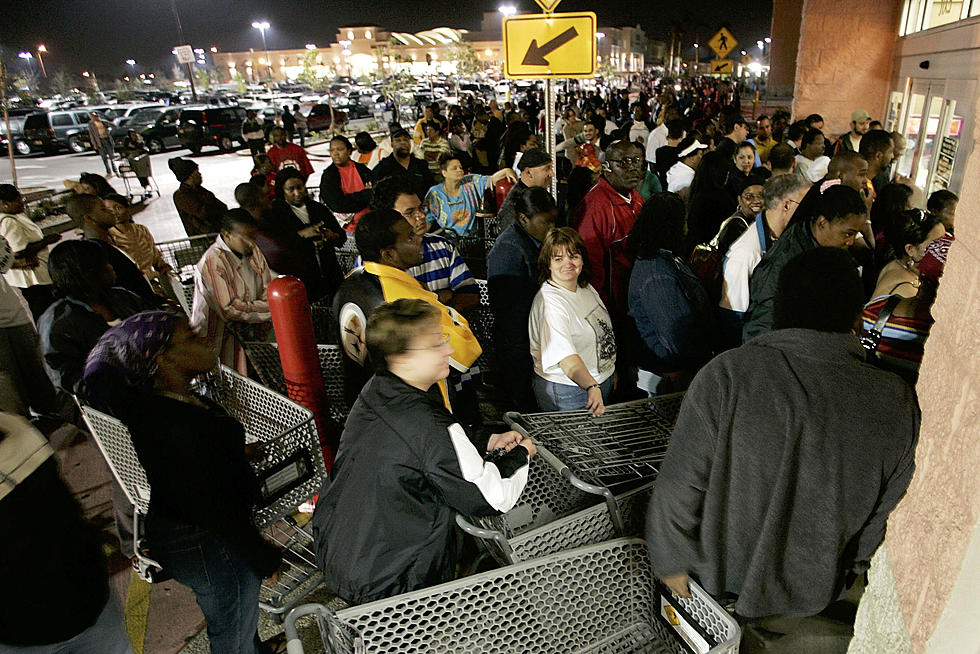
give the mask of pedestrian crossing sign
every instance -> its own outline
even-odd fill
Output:
[[[727,28],[722,27],[712,38],[708,43],[709,47],[713,50],[719,59],[724,58],[733,50],[738,43],[733,34]]]

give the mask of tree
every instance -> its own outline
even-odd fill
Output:
[[[315,90],[322,89],[325,85],[326,79],[320,74],[318,69],[323,67],[316,61],[320,55],[319,49],[309,49],[305,54],[303,58],[303,71],[297,76],[297,80],[310,85]]]
[[[69,97],[75,92],[72,90],[79,86],[77,81],[69,72],[62,68],[60,68],[50,76],[49,83],[50,89],[55,93],[65,97]]]
[[[456,77],[469,77],[478,73],[482,70],[482,66],[475,52],[471,43],[465,42],[457,42],[450,48],[448,56],[449,60],[456,62]]]

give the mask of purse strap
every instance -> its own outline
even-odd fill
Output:
[[[891,317],[896,307],[904,297],[897,295],[891,295],[886,301],[882,307],[874,324],[870,330],[861,337],[860,341],[866,352],[867,358],[870,363],[873,360],[881,340],[883,331],[888,321]]]

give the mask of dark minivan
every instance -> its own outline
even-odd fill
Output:
[[[236,142],[242,144],[241,126],[246,117],[246,110],[237,106],[203,107],[187,107],[180,112],[177,134],[181,144],[195,154],[199,153],[203,146],[213,145],[224,151],[234,150]]]

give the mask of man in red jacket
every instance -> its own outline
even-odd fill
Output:
[[[598,292],[614,320],[618,314],[625,315],[627,308],[627,289],[633,260],[626,250],[626,239],[643,204],[642,197],[635,189],[643,178],[643,155],[637,147],[627,141],[616,141],[606,150],[601,179],[586,195],[573,216],[573,222],[585,242],[592,270],[591,284]]]
[[[273,145],[266,154],[273,160],[273,170],[277,173],[283,169],[290,167],[298,169],[303,176],[304,183],[312,173],[313,169],[303,148],[287,141],[287,133],[283,128],[277,127],[272,130]]]

